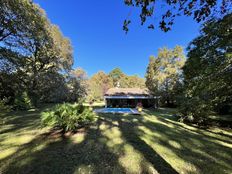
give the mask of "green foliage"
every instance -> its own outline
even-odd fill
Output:
[[[62,128],[65,131],[73,131],[77,129],[79,127],[92,122],[95,120],[95,115],[92,110],[88,107],[86,107],[79,103],[80,104],[71,104],[65,103],[63,104],[59,104],[57,105],[52,109],[42,113],[41,119],[42,121],[42,125],[45,126]]]
[[[78,79],[74,77],[70,77],[67,82],[68,93],[67,91],[66,96],[66,101],[73,102],[77,102],[83,99],[86,95],[86,87],[83,81],[79,80]]]
[[[117,85],[125,75],[120,68],[116,68],[114,69],[109,73],[109,77],[112,78],[113,82],[113,85],[116,86],[117,86]]]
[[[154,29],[159,24],[160,29],[165,32],[169,31],[174,23],[175,18],[182,15],[188,16],[192,16],[195,21],[199,22],[204,21],[211,17],[223,16],[231,12],[232,1],[222,0],[220,1],[214,0],[169,0],[160,2],[153,0],[124,0],[125,4],[133,8],[139,8],[141,12],[140,13],[140,17],[141,25],[144,25],[146,21],[155,21],[149,19],[157,18],[159,23],[156,24],[150,23],[146,26],[150,29]],[[128,26],[131,22],[130,18],[124,20],[123,29],[127,34],[128,30]],[[159,13],[162,14],[156,15],[157,10],[154,9],[160,9]]]
[[[71,71],[71,76],[69,86],[71,86],[70,94],[73,96],[75,96],[75,102],[79,101],[77,100],[82,100],[87,96],[88,84],[88,77],[86,72],[82,68],[78,68],[76,69]]]
[[[209,21],[204,24],[201,30],[201,35],[195,39],[191,42],[188,48],[188,58],[184,67],[183,66],[184,82],[184,100],[182,101],[181,108],[185,107],[190,109],[187,113],[181,109],[183,116],[192,115],[195,120],[206,120],[210,112],[214,111],[218,111],[222,113],[231,114],[232,98],[232,85],[231,81],[232,73],[232,32],[231,28],[232,24],[232,14],[226,16],[222,19],[213,19]]]
[[[32,101],[28,95],[28,93],[26,92],[21,93],[23,94],[18,94],[15,99],[14,102],[13,108],[17,110],[25,110],[30,109],[33,105]]]
[[[144,79],[139,77],[140,76],[134,75],[130,76],[126,74],[124,74],[120,68],[116,68],[114,69],[109,73],[109,77],[113,80],[113,85],[114,87],[129,88],[145,88],[145,83]]]
[[[182,81],[181,77],[182,73],[181,67],[182,68],[185,62],[185,56],[183,52],[183,48],[181,46],[177,46],[173,49],[164,48],[160,49],[159,48],[158,56],[155,58],[153,55],[150,59],[150,60],[149,64],[147,68],[146,79],[146,84],[147,88],[151,90],[155,95],[157,95],[161,96],[161,102],[166,105],[169,106],[173,106],[176,102],[177,92],[181,86]]]
[[[119,84],[121,88],[145,88],[145,82],[144,78],[140,78],[139,76],[135,75],[130,76],[126,75],[125,75],[121,80]]]
[[[23,105],[19,96],[16,96],[24,91],[28,91],[28,94],[35,106],[41,101],[48,101],[53,94],[56,98],[65,99],[65,95],[59,96],[60,93],[65,93],[69,92],[73,94],[70,88],[79,86],[71,80],[67,79],[72,85],[62,85],[67,81],[61,76],[71,70],[71,67],[73,63],[73,50],[69,39],[63,36],[63,35],[58,27],[50,22],[45,13],[38,5],[29,0],[15,0],[9,1],[5,0],[1,0],[0,13],[0,25],[0,74],[4,75],[2,84],[0,81],[0,98],[6,97],[10,100],[9,104],[12,104],[15,99],[18,106],[19,105]],[[62,92],[54,89],[58,86],[66,86]],[[77,96],[71,94],[68,96]]]
[[[12,1],[4,0],[0,0],[0,5],[1,3],[0,10],[0,21],[2,21],[0,24],[0,41],[7,43],[10,39],[15,41],[16,42],[17,42],[27,35],[26,34],[31,26],[29,25],[32,24],[31,20],[33,20],[39,16],[40,14],[38,13],[43,13],[38,7],[29,0],[10,0]],[[43,23],[38,24],[39,25]]]
[[[102,71],[100,71],[92,76],[88,81],[88,93],[87,100],[89,101],[93,100],[94,101],[102,101],[104,96],[104,95],[109,88],[117,87],[122,88],[145,88],[145,82],[144,78],[140,78],[140,77],[136,75],[132,75],[130,76],[123,73],[120,68],[115,68],[108,74],[107,74]]]
[[[0,109],[1,113],[8,112],[11,110],[11,107],[6,105],[5,102],[6,101],[0,100]]]
[[[0,100],[4,100],[5,102],[5,104],[12,105],[14,102],[15,94],[21,90],[20,86],[21,88],[20,82],[19,82],[17,77],[16,74],[12,74],[7,72],[13,70],[10,68],[12,68],[10,64],[6,63],[4,66],[0,67]],[[1,63],[1,58],[0,60],[0,65]]]
[[[154,56],[151,56],[149,62],[146,73],[146,81],[145,83],[147,88],[153,93],[157,92],[157,86],[154,80],[155,74],[155,60]]]
[[[94,99],[94,100],[98,101],[103,100],[103,97],[105,93],[108,89],[113,87],[113,81],[107,74],[102,71],[99,71],[99,72],[93,75],[89,80],[89,95],[91,95]]]
[[[203,100],[202,101],[199,97],[196,97],[192,98],[184,98],[182,102],[182,103],[179,108],[179,112],[181,117],[180,120],[184,122],[189,122],[201,124],[206,124],[208,118],[207,117],[210,113],[211,109],[209,105]]]

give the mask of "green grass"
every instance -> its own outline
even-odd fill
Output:
[[[147,111],[142,115],[131,115],[103,114],[99,115],[98,121],[87,128],[82,128],[76,133],[63,135],[58,132],[50,132],[46,129],[41,129],[40,124],[40,114],[45,108],[38,110],[33,110],[25,112],[17,112],[6,114],[1,113],[0,130],[0,173],[24,173],[22,174],[40,173],[44,174],[49,173],[97,173],[159,173],[163,174],[182,173],[213,173],[217,174],[232,173],[232,131],[213,128],[205,130],[183,124],[176,121],[172,114],[173,110],[169,109],[162,109],[155,111]]]

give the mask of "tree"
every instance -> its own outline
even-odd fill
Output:
[[[161,19],[159,19],[159,27],[160,27],[162,31],[166,32],[170,30],[172,25],[174,24],[174,19],[180,15],[191,16],[198,22],[204,21],[210,17],[221,16],[223,16],[231,12],[232,3],[231,1],[223,0],[219,1],[215,0],[170,0],[159,2],[161,1],[151,0],[124,0],[125,4],[131,7],[136,7],[140,9],[141,9],[140,15],[141,25],[144,25],[148,18],[152,19],[155,15],[155,14],[160,8],[162,12],[162,10],[165,9],[161,16]],[[129,18],[124,21],[123,29],[127,32],[128,32],[128,26],[131,22]],[[155,25],[152,21],[148,26],[148,28],[153,29],[154,29]]]
[[[0,21],[1,19],[0,28],[0,55],[1,67],[10,65],[10,69],[2,71],[2,67],[0,72],[5,74],[5,82],[10,80],[13,76],[15,80],[7,84],[11,86],[14,86],[14,90],[11,94],[11,101],[18,93],[23,93],[23,88],[27,86],[26,84],[22,84],[22,79],[26,79],[22,70],[26,64],[25,49],[21,45],[27,40],[27,36],[31,31],[31,30],[35,25],[40,29],[43,24],[42,10],[40,8],[29,1],[15,0],[9,1],[1,0],[0,14]],[[6,90],[6,84],[4,88]],[[34,22],[37,21],[37,23]]]
[[[125,88],[145,88],[145,80],[136,75],[128,76],[127,75],[123,77],[120,84],[120,87]]]
[[[69,71],[73,63],[73,57],[71,44],[69,40],[63,36],[58,27],[51,24],[46,15],[40,7],[28,0],[23,1],[17,0],[2,2],[1,11],[1,18],[3,21],[0,26],[0,37],[2,38],[0,41],[0,59],[3,64],[12,64],[12,70],[6,73],[11,74],[15,74],[20,82],[23,84],[23,90],[27,91],[34,104],[36,105],[45,88],[47,88],[49,83],[47,83],[48,78],[61,71]],[[20,93],[22,91],[16,91]]]
[[[89,80],[88,87],[89,87],[88,96],[88,100],[103,100],[104,95],[108,89],[113,87],[128,88],[145,88],[145,80],[136,75],[129,76],[122,72],[119,68],[115,68],[108,74],[106,74],[102,71],[100,71],[92,76]]]
[[[88,78],[87,74],[84,69],[81,68],[77,68],[77,69],[72,70],[70,74],[72,74],[70,75],[76,78],[81,81],[86,81]]]
[[[90,89],[89,96],[92,96],[89,98],[93,98],[95,100],[103,100],[104,95],[108,89],[113,87],[113,81],[107,74],[102,71],[100,71],[95,74],[89,79],[89,87]]]
[[[38,83],[36,89],[37,87],[37,92],[39,96],[39,100],[40,102],[51,103],[58,103],[66,101],[68,101],[70,94],[69,95],[68,80],[69,80],[66,74],[64,75],[54,71],[55,72],[50,71],[52,72],[48,72],[41,75],[41,78],[38,79]]]
[[[109,77],[112,78],[114,87],[116,87],[119,82],[121,85],[121,81],[123,77],[124,79],[125,75],[121,70],[120,68],[116,68],[114,69],[109,73]]]
[[[4,0],[0,0],[0,29],[0,42],[6,43],[10,41],[11,42],[15,42],[19,41],[27,34],[30,29],[30,25],[32,24],[31,20],[41,15],[41,13],[44,13],[39,7],[35,5],[29,0],[10,0],[12,1]]]
[[[74,99],[75,97],[74,101],[79,101],[77,100],[84,99],[86,97],[88,90],[89,86],[88,85],[88,80],[87,73],[83,70],[85,69],[79,68],[76,69],[71,71],[70,79],[71,81],[69,82],[71,82],[70,86],[72,90],[73,91],[69,93],[73,96],[75,96]]]
[[[140,76],[135,75],[129,76],[126,74],[122,72],[120,68],[116,68],[114,69],[109,73],[109,77],[113,80],[114,87],[117,87],[118,84],[120,88],[144,88],[145,86],[145,84],[144,79],[139,77]]]
[[[12,104],[14,101],[15,95],[15,91],[21,89],[20,82],[20,80],[19,82],[15,73],[12,73],[14,68],[13,69],[13,65],[8,62],[4,62],[0,57],[0,100],[4,100],[6,104]]]
[[[27,62],[28,63],[25,70],[26,70],[30,80],[29,87],[30,96],[34,98],[37,98],[37,90],[42,88],[38,88],[38,83],[41,81],[40,78],[43,78],[46,73],[55,72],[57,72],[61,70],[70,70],[73,62],[72,52],[72,48],[70,43],[68,39],[64,38],[57,27],[52,25],[51,25],[49,30],[47,32],[48,35],[44,35],[36,30],[31,42],[36,43],[27,49],[31,50],[28,56],[29,57],[30,57]],[[45,26],[46,28],[49,27],[49,23],[48,26]],[[37,34],[38,38],[35,37]]]
[[[212,111],[220,111],[223,113],[227,113],[232,112],[232,81],[231,83],[232,72],[232,14],[226,16],[222,19],[213,19],[208,21],[202,26],[201,31],[201,35],[195,39],[189,44],[188,51],[188,58],[185,65],[183,69],[185,89],[184,94],[185,97],[182,106],[181,110],[184,116],[193,116],[194,120],[198,122],[203,121],[207,119],[207,115]],[[195,109],[191,109],[192,105],[191,104],[186,106],[186,103],[191,103],[191,101],[194,101]]]
[[[155,66],[156,68],[155,64],[156,66],[155,61],[155,57],[153,56],[151,56],[149,62],[146,73],[145,78],[146,76],[146,80],[145,82],[146,86],[152,93],[156,93],[158,88],[157,83],[155,81],[155,68],[156,70]]]
[[[174,49],[170,49],[166,48],[160,49],[159,50],[157,58],[151,58],[150,62],[147,69],[146,79],[146,83],[147,87],[153,91],[156,95],[160,95],[161,97],[161,101],[168,106],[174,105],[175,104],[175,100],[176,94],[175,96],[174,90],[177,86],[177,84],[181,83],[181,68],[183,67],[185,60],[185,56],[183,52],[183,48],[177,45]]]

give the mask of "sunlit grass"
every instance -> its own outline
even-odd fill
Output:
[[[99,102],[95,102],[91,104],[90,104],[87,102],[83,103],[84,106],[88,106],[97,107],[104,107],[105,103],[106,102],[103,101]]]
[[[80,129],[75,133],[68,133],[63,135],[59,132],[51,132],[47,129],[41,129],[40,122],[40,113],[44,109],[21,112],[15,112],[4,115],[3,113],[0,119],[5,121],[0,128],[0,173],[34,173],[116,173],[129,173],[133,174],[140,173],[203,173],[228,174],[232,173],[232,168],[231,164],[232,158],[232,131],[218,128],[212,128],[205,130],[178,122],[172,115],[176,110],[170,109],[162,109],[154,111],[146,110],[143,115],[128,115],[106,114],[99,114],[97,122],[85,128]]]

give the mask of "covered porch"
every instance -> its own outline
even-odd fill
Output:
[[[123,96],[106,96],[105,99],[105,107],[110,108],[137,108],[135,107],[139,104],[137,103],[141,103],[144,108],[157,107],[158,107],[158,102],[156,98],[152,97],[135,96],[131,97]]]

